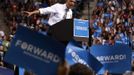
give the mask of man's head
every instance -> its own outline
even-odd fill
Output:
[[[67,8],[73,8],[75,6],[76,0],[67,0],[66,2]]]
[[[78,63],[76,64],[75,64],[70,67],[69,75],[93,75],[93,73],[91,69],[84,65],[79,63]]]

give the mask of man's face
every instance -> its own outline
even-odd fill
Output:
[[[75,6],[76,0],[67,0],[67,7],[69,8],[73,8]]]

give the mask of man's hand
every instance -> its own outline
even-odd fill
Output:
[[[32,12],[24,11],[23,10],[23,14],[26,14],[28,17],[32,15]]]
[[[40,13],[39,10],[36,10],[31,12],[25,11],[22,12],[22,13],[27,15],[28,17],[34,14],[39,14]]]

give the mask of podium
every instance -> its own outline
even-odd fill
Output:
[[[77,41],[83,41],[88,42],[89,40],[89,38],[85,37],[80,37],[74,36],[74,20],[72,19],[66,19],[68,20],[63,20],[50,27],[48,33],[49,33],[52,35],[50,36],[62,42],[66,42],[72,40],[70,39],[75,39]]]

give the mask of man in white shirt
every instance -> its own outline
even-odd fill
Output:
[[[61,4],[57,3],[49,7],[45,8],[41,8],[37,10],[30,12],[26,12],[28,11],[24,12],[28,14],[28,16],[30,16],[34,14],[50,14],[49,21],[48,19],[48,24],[51,26],[57,23],[57,22],[61,22],[59,21],[66,19],[71,19],[72,17],[72,10],[71,10],[75,5],[76,0],[67,0],[65,4]]]

